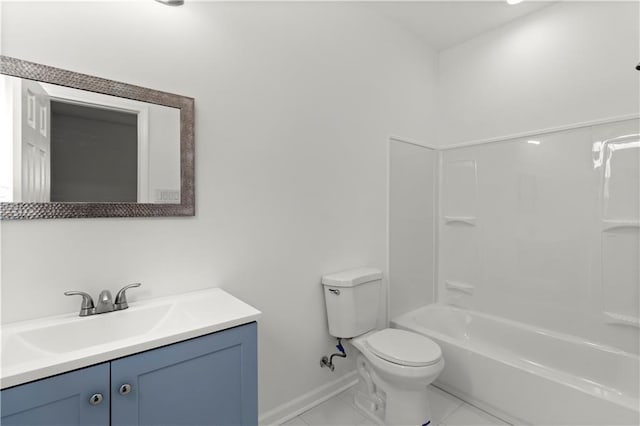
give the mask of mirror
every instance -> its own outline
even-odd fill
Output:
[[[193,99],[7,57],[0,55],[0,211],[2,219],[22,219],[88,217],[190,216],[195,215],[194,180]]]

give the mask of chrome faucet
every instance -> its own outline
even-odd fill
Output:
[[[114,304],[112,300],[112,293],[108,290],[102,290],[98,298],[98,304],[95,309],[95,313],[98,314],[114,311]]]
[[[95,315],[119,310],[128,309],[126,294],[127,289],[141,286],[141,283],[134,283],[125,286],[119,290],[114,301],[112,299],[112,293],[108,290],[102,290],[98,298],[98,306],[96,307],[92,298],[89,294],[81,291],[68,291],[63,294],[68,296],[75,295],[79,295],[83,298],[79,314],[80,317]]]

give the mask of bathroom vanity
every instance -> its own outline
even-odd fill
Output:
[[[86,318],[66,315],[57,317],[3,326],[2,351],[2,425],[157,425],[161,424],[182,425],[208,424],[241,425],[257,424],[257,319],[261,313],[218,288],[144,302],[132,303],[129,310]],[[83,343],[82,329],[93,329],[94,334],[104,333],[111,340],[96,344],[88,334],[88,343]]]

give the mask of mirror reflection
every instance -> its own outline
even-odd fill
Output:
[[[115,202],[180,204],[180,109],[4,75],[0,75],[0,202]]]

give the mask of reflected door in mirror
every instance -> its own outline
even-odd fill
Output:
[[[19,182],[15,189],[22,200],[32,202],[46,202],[50,200],[50,131],[49,127],[50,117],[50,98],[39,83],[25,80],[20,82],[20,87],[15,90],[20,93],[16,115],[22,136],[16,149],[18,155],[14,162],[18,167],[17,177]]]
[[[2,117],[3,131],[1,140],[4,172],[0,173],[0,202],[57,202],[148,203],[179,204],[181,199],[180,150],[180,109],[14,77],[2,75],[3,103]]]

